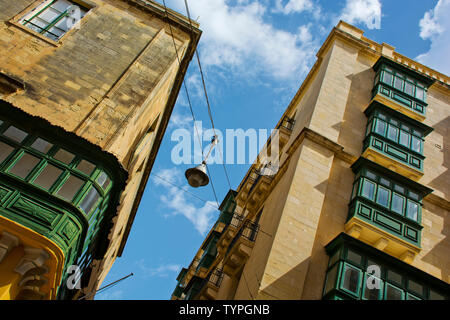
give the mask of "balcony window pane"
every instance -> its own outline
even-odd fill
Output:
[[[44,188],[48,190],[55,182],[58,178],[63,172],[64,171],[50,164],[47,164],[43,171],[38,176],[33,183]]]
[[[382,288],[382,280],[372,276],[368,275],[366,275],[364,287],[364,298],[368,300],[380,300],[381,296]]]
[[[362,193],[362,197],[363,196],[371,200],[375,199],[374,198],[375,192],[375,184],[365,179],[364,180]]]
[[[392,84],[393,75],[390,73],[385,71],[384,73],[383,71],[383,82],[389,85],[393,85]]]
[[[352,250],[348,249],[347,256],[347,260],[348,260],[355,263],[359,265],[361,265],[362,261],[362,257],[361,255],[357,253]]]
[[[76,177],[71,175],[64,183],[64,184],[61,188],[57,193],[57,195],[67,200],[68,201],[72,201],[74,197],[84,183],[84,181]]]
[[[335,286],[337,275],[338,268],[339,264],[336,264],[328,273],[325,288],[324,294],[325,294],[332,290]]]
[[[394,80],[394,87],[399,90],[402,90],[403,88],[403,86],[404,80],[403,80],[397,76],[396,76]]]
[[[412,136],[412,141],[411,146],[412,150],[413,150],[417,152],[421,153],[421,140],[417,138],[414,136]]]
[[[407,295],[407,299],[405,300],[421,300],[421,299],[412,295],[408,293]]]
[[[14,165],[9,171],[11,173],[21,178],[25,179],[28,175],[35,167],[40,161],[40,159],[27,153],[24,153],[23,155]]]
[[[391,270],[388,270],[387,275],[388,280],[396,283],[401,285],[402,283],[402,276],[399,274]]]
[[[398,128],[395,127],[391,125],[389,125],[388,129],[388,133],[387,137],[392,140],[396,142],[397,142],[398,136]]]
[[[377,199],[377,203],[386,207],[388,207],[389,203],[389,195],[390,191],[382,187],[379,187],[378,190]]]
[[[375,132],[383,136],[385,135],[386,127],[386,122],[383,121],[379,119],[377,119],[376,123]]]
[[[0,163],[1,163],[11,154],[14,149],[14,148],[7,144],[0,141]]]
[[[403,291],[400,289],[387,284],[386,289],[386,300],[402,300],[403,298]]]
[[[73,159],[75,156],[75,155],[63,149],[61,149],[55,154],[54,158],[66,164],[70,164]]]
[[[358,293],[359,289],[359,283],[360,271],[357,269],[353,267],[346,265],[341,286],[343,288],[347,290],[356,294]]]
[[[380,183],[384,185],[385,186],[390,187],[391,183],[390,181],[386,179],[381,177],[380,179]]]
[[[405,93],[406,93],[412,96],[414,95],[414,85],[411,83],[407,81],[405,83]]]
[[[341,250],[337,250],[330,259],[329,262],[329,266],[331,266],[338,261],[339,261],[340,255]]]
[[[95,169],[95,165],[88,161],[84,160],[83,160],[77,165],[77,169],[88,175],[91,175],[94,169]]]
[[[97,203],[100,198],[100,194],[98,192],[95,187],[91,187],[89,191],[80,204],[80,208],[87,214],[91,213],[90,212]]]
[[[52,147],[54,145],[48,142],[40,138],[37,138],[33,144],[30,146],[34,149],[43,153],[47,153]]]
[[[358,191],[359,182],[358,181],[354,184],[352,192],[352,196],[351,199],[355,199],[353,198],[357,195]]]
[[[424,289],[423,285],[411,280],[409,280],[408,283],[408,289],[417,294],[422,295],[423,295],[423,291]]]
[[[410,135],[404,131],[402,129],[400,132],[400,144],[404,146],[409,148],[409,141]]]
[[[406,216],[411,219],[415,221],[417,221],[418,217],[418,211],[419,205],[416,203],[409,200],[408,199],[407,206],[407,212]]]
[[[367,177],[373,180],[376,180],[377,176],[373,173],[371,171],[367,171],[366,174]]]
[[[403,210],[405,201],[404,197],[401,196],[395,193],[394,192],[392,199],[392,205],[391,210],[399,214],[403,215]]]
[[[432,290],[430,290],[429,299],[430,300],[445,300],[444,296],[443,296],[440,294],[439,294]]]
[[[419,201],[419,195],[417,193],[410,191],[409,192],[409,197],[415,200]]]
[[[28,134],[25,132],[13,126],[10,126],[3,134],[4,136],[9,138],[14,141],[18,143],[20,143],[26,138]]]
[[[107,189],[110,184],[111,181],[107,174],[105,172],[101,172],[99,176],[98,176],[96,180],[99,185],[105,190]]]
[[[405,194],[405,188],[401,186],[397,185],[395,185],[394,188],[394,190],[400,193]]]
[[[416,98],[420,99],[420,100],[424,101],[425,96],[424,98],[425,93],[424,89],[420,87],[416,87]]]

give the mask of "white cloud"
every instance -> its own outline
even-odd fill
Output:
[[[95,300],[122,300],[124,295],[124,292],[121,290],[116,290],[114,291],[106,291],[102,292],[95,296]]]
[[[200,28],[204,31],[200,43],[200,50],[202,62],[205,67],[215,66],[225,70],[231,70],[235,74],[240,74],[246,77],[265,75],[278,79],[285,79],[290,80],[299,78],[307,73],[315,58],[314,54],[319,45],[314,41],[306,41],[297,33],[293,33],[276,28],[265,19],[269,6],[269,2],[254,1],[236,1],[231,6],[230,1],[222,0],[197,0],[189,2],[191,18],[199,17]],[[288,12],[300,11],[309,8],[310,0],[303,1],[291,0],[282,9]],[[181,12],[185,12],[183,1],[177,1],[173,3],[175,9]]]
[[[439,0],[435,8],[425,13],[423,18],[419,21],[420,31],[420,37],[424,39],[429,39],[431,43],[429,51],[416,57],[416,60],[436,70],[445,74],[450,75],[450,61],[448,57],[450,54],[450,37],[449,33],[450,29],[450,0]]]
[[[186,129],[190,128],[192,121],[192,117],[186,114],[181,113],[178,111],[172,113],[169,123],[169,129],[185,128]]]
[[[272,12],[280,12],[284,14],[300,13],[306,11],[311,11],[315,9],[317,10],[319,7],[315,5],[314,4],[311,0],[290,0],[284,5],[282,4],[284,0],[276,0],[275,3],[275,8]]]
[[[351,24],[361,23],[365,24],[367,28],[372,29],[381,29],[381,14],[382,16],[381,8],[381,4],[380,0],[347,0],[345,7],[342,12],[340,18],[345,21]]]
[[[148,267],[145,263],[143,259],[142,259],[136,262],[136,264],[141,272],[142,277],[146,278],[153,277],[166,277],[171,273],[176,273],[180,271],[181,267],[180,265],[174,264],[169,264],[161,265],[157,267]]]
[[[182,179],[184,179],[184,173],[175,167],[170,169],[164,169],[155,174],[153,179],[156,186],[163,186],[166,190],[166,192],[160,195],[160,199],[163,204],[172,211],[168,212],[167,216],[176,215],[182,215],[192,222],[195,228],[201,235],[205,235],[211,226],[214,220],[214,215],[217,211],[215,202],[211,201],[207,201],[202,207],[196,207],[191,198],[187,198],[187,193],[179,189],[179,187],[187,189],[187,185],[185,182],[181,183]]]

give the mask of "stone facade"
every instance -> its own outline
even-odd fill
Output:
[[[351,167],[361,155],[368,121],[364,113],[373,98],[375,72],[373,66],[383,56],[397,64],[432,79],[433,83],[428,89],[426,116],[422,123],[434,129],[425,139],[423,153],[425,157],[423,175],[418,181],[421,186],[432,188],[432,192],[423,198],[421,247],[416,255],[410,252],[395,257],[394,261],[430,276],[449,294],[450,272],[450,259],[446,253],[450,252],[449,225],[449,192],[448,145],[450,78],[395,52],[395,48],[386,44],[378,44],[365,37],[360,30],[342,21],[332,31],[317,54],[317,61],[288,107],[283,116],[295,119],[295,125],[286,144],[280,151],[280,169],[264,188],[258,180],[253,187],[249,187],[249,179],[245,178],[237,190],[235,214],[243,215],[243,220],[255,221],[255,215],[259,213],[259,230],[255,241],[230,250],[226,237],[232,238],[240,234],[227,227],[218,242],[218,246],[224,245],[225,249],[219,250],[215,260],[209,268],[223,270],[223,279],[220,286],[215,286],[212,294],[207,294],[206,285],[198,289],[195,299],[322,299],[329,258],[325,246],[342,233],[346,232],[366,245],[377,248],[389,258],[395,254],[388,250],[390,243],[400,243],[397,237],[391,237],[375,228],[376,242],[363,237],[360,229],[346,230],[354,177]],[[179,286],[189,283],[190,277],[185,275]],[[239,261],[234,264],[235,272],[230,272],[229,261]],[[261,168],[261,163],[255,162],[249,171]],[[177,294],[172,299],[183,299],[183,294]],[[201,257],[203,253],[200,249],[196,257]]]
[[[189,63],[194,53],[201,33],[198,28],[198,24],[153,1],[129,0],[90,0],[73,2],[89,9],[76,28],[71,29],[57,41],[51,39],[21,24],[19,19],[44,2],[32,0],[11,1],[0,0],[0,49],[3,53],[0,58],[0,98],[4,102],[28,116],[48,121],[49,130],[61,130],[114,160],[117,167],[127,173],[112,220],[105,224],[104,237],[87,274],[83,280],[83,288],[77,295],[89,294],[99,287],[117,256],[121,255],[155,158]]]

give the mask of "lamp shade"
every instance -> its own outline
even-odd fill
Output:
[[[186,178],[188,181],[189,185],[195,188],[202,186],[206,186],[209,182],[209,180],[208,176],[206,172],[206,165],[203,163],[193,168],[186,170],[185,174]]]

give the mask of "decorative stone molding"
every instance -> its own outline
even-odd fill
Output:
[[[19,240],[20,239],[15,236],[5,231],[3,231],[0,240],[0,264],[6,256],[14,247],[18,246],[20,242]]]
[[[50,255],[43,249],[38,248],[26,247],[24,250],[25,254],[14,270],[16,272],[22,275],[22,277],[26,273],[34,268],[43,266],[46,260],[50,259]]]

